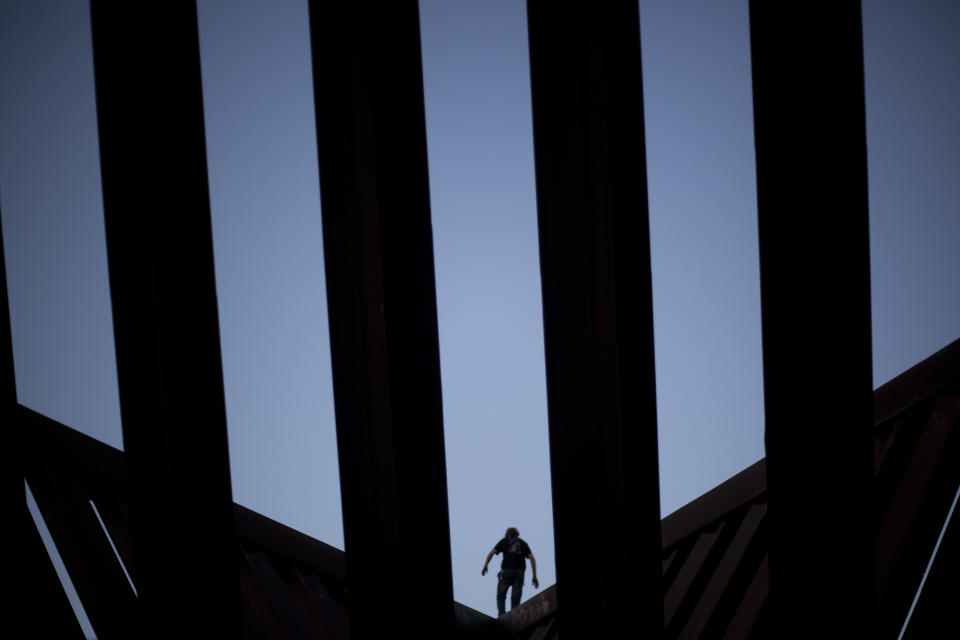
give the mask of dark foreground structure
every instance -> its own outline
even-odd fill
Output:
[[[17,405],[6,293],[0,306],[0,367],[8,512],[21,511],[15,555],[20,615],[37,637],[83,637],[24,501],[26,479],[98,637],[390,638],[394,637],[615,638],[896,637],[911,610],[908,638],[957,636],[958,523],[944,524],[960,483],[960,346],[957,342],[873,393],[871,389],[870,286],[861,28],[858,2],[785,8],[753,1],[750,10],[758,190],[767,458],[660,522],[651,289],[639,29],[636,3],[529,1],[530,51],[557,574],[559,582],[498,621],[453,603],[441,401],[436,308],[417,5],[412,2],[310,0],[310,16],[326,272],[346,554],[232,503],[210,224],[195,4],[181,1],[155,5],[93,0],[91,15],[107,241],[125,454]],[[441,536],[435,554],[407,554],[425,528]],[[584,567],[575,556],[584,543],[603,550],[601,564]]]
[[[876,500],[870,522],[875,543],[880,606],[874,621],[877,638],[897,638],[920,584],[924,581],[904,638],[958,637],[960,622],[955,606],[960,585],[960,514],[946,520],[960,483],[960,344],[959,340],[874,392],[876,420],[872,432]],[[660,525],[664,545],[660,554],[664,638],[781,638],[769,599],[771,591],[770,556],[772,531],[768,514],[771,498],[767,482],[767,460],[762,460],[664,519]],[[136,598],[120,564],[127,569],[134,585],[141,589],[131,538],[126,460],[123,453],[22,407],[15,413],[28,456],[24,461],[24,474],[99,639],[135,637]],[[347,578],[345,553],[238,505],[232,505],[236,536],[230,550],[240,586],[242,638],[328,638],[343,640],[351,636],[351,607],[355,594]],[[567,627],[557,584],[546,589],[497,620],[451,601],[452,637],[550,640]],[[83,638],[31,519],[25,512],[25,526],[32,533],[22,549],[31,577],[26,596],[44,604],[37,637]],[[815,523],[826,539],[834,539],[835,526],[821,518]],[[942,532],[939,547],[928,572],[928,562]],[[819,595],[811,594],[810,607],[819,605]],[[833,636],[833,629],[826,624],[822,637]],[[418,636],[422,627],[414,626],[406,632]]]

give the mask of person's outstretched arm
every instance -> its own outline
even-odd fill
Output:
[[[493,556],[496,554],[496,549],[492,549],[488,554],[484,563],[481,574],[482,576],[485,575],[488,569],[488,565]]]
[[[538,588],[539,586],[537,575],[536,564],[535,559],[532,553],[531,553],[526,557],[530,560],[532,572],[532,583],[535,588]]]

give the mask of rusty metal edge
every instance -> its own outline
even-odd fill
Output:
[[[496,619],[497,625],[505,634],[512,635],[539,623],[544,619],[557,612],[557,585],[555,584],[543,589],[540,593],[523,602],[519,606],[500,617]]]
[[[878,425],[888,420],[914,404],[936,393],[945,387],[955,382],[960,382],[960,339],[957,339],[878,388],[874,392],[874,424]]]
[[[709,524],[725,516],[735,509],[758,497],[766,491],[766,459],[763,458],[719,485],[665,517],[661,522],[661,533],[663,550],[668,549],[679,541]]]

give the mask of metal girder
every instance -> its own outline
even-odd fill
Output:
[[[289,638],[293,640],[309,640],[315,638],[305,612],[299,609],[292,595],[281,580],[267,555],[261,552],[248,553],[240,546],[241,561],[256,583],[256,588],[273,615],[279,622],[280,637]]]
[[[689,598],[689,592],[693,583],[702,570],[727,523],[721,521],[715,530],[703,532],[698,537],[683,565],[664,597],[664,628],[670,627],[673,618],[683,601]]]
[[[120,400],[137,579],[141,637],[240,637],[239,587],[233,549],[232,504],[206,162],[196,9],[195,2],[145,3],[93,0],[90,7],[105,222]]]
[[[729,586],[754,540],[755,536],[766,511],[766,504],[753,504],[749,509],[735,536],[726,550],[687,621],[678,636],[682,640],[701,638],[725,592]]]
[[[887,462],[888,471],[896,472],[898,480],[895,492],[886,500],[887,495],[878,498],[877,523],[877,584],[879,597],[878,624],[878,637],[894,637],[900,630],[911,607],[960,482],[960,387],[955,386],[938,392],[938,397],[917,402],[904,416],[900,439],[894,443],[894,459]],[[880,485],[877,492],[887,487]]]
[[[634,3],[555,2],[530,0],[528,4],[534,143],[543,306],[558,599],[564,636],[602,638],[627,636],[660,637],[663,623],[652,303],[638,6]]]
[[[960,616],[957,611],[957,595],[960,591],[960,518],[955,510],[950,518],[944,524],[932,565],[927,568],[924,582],[915,606],[909,618],[903,637],[907,640],[934,638],[960,637]]]
[[[922,430],[922,435],[900,480],[898,488],[877,529],[877,590],[883,603],[891,588],[904,587],[912,592],[914,587],[903,575],[900,580],[894,581],[895,571],[912,532],[916,529],[927,494],[934,482],[936,470],[952,434],[960,423],[960,397],[946,397],[938,400]],[[904,605],[909,604],[909,595],[902,600]]]
[[[427,167],[418,9],[415,2],[351,2],[316,0],[309,2],[326,276],[348,583],[351,635],[357,639],[409,634],[413,628],[422,636],[451,637],[454,621],[434,270]]]
[[[2,228],[2,214],[0,214],[0,418],[7,431],[4,435],[7,443],[3,448],[4,454],[3,465],[4,471],[4,494],[8,511],[12,514],[14,509],[26,504],[26,499],[22,471],[22,443],[19,437],[19,429],[13,429],[10,425],[17,424],[16,418],[18,413],[10,315],[9,308],[5,257]]]
[[[769,556],[765,554],[760,563],[723,636],[723,640],[738,640],[751,637],[751,633],[756,630],[757,624],[764,610],[769,590]],[[754,637],[765,637],[758,634]]]
[[[135,619],[136,599],[119,562],[102,527],[90,506],[89,497],[73,478],[64,477],[38,464],[27,472],[27,480],[40,512],[75,587],[80,600],[98,638],[104,640],[124,640],[135,636]]]
[[[776,637],[872,637],[875,591],[875,547],[872,512],[873,483],[870,283],[863,61],[860,4],[854,0],[798,6],[751,0],[750,19],[757,181],[770,542],[768,621]]]

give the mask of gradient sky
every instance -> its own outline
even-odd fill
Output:
[[[493,615],[495,577],[478,575],[485,554],[510,524],[518,527],[537,557],[542,587],[555,582],[525,8],[520,0],[427,0],[420,4],[455,595],[462,603]],[[234,497],[240,504],[343,548],[332,396],[306,0],[200,0],[198,9],[222,350]],[[643,0],[640,4],[651,231],[662,513],[667,514],[764,456],[757,232],[747,0],[682,2]],[[0,193],[19,401],[62,422],[122,449],[102,213],[88,8],[80,1],[37,2],[6,0],[0,4]],[[864,9],[875,387],[960,336],[960,4],[949,0],[904,3],[869,0]]]

